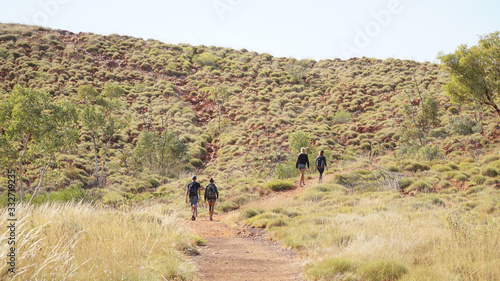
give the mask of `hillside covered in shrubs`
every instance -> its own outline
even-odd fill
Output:
[[[363,170],[338,177],[338,183],[350,188],[373,188],[367,181],[394,178],[391,186],[405,194],[432,192],[446,188],[464,190],[498,186],[500,170],[498,117],[491,108],[452,104],[442,87],[449,81],[447,72],[434,63],[394,59],[355,58],[348,60],[333,59],[317,61],[274,57],[269,54],[211,46],[176,45],[115,34],[105,36],[13,24],[0,24],[0,87],[4,112],[9,106],[9,98],[15,95],[24,96],[29,89],[45,94],[55,103],[65,101],[73,106],[75,122],[68,126],[75,130],[77,135],[73,143],[55,151],[47,170],[39,197],[43,201],[55,196],[45,192],[101,188],[97,196],[111,204],[122,204],[130,199],[141,200],[155,196],[169,201],[178,194],[189,176],[195,174],[215,177],[225,188],[226,198],[236,199],[241,195],[251,198],[266,194],[265,181],[295,177],[296,147],[306,146],[311,159],[323,148],[333,171],[347,168]],[[31,156],[18,161],[24,144],[22,139],[3,140],[2,155],[15,155],[3,159],[3,182],[7,169],[16,168],[20,162],[25,166],[22,175],[28,198],[40,181],[40,169],[46,165],[35,160],[44,158],[44,150],[33,150]],[[102,112],[103,122],[89,121],[87,114]],[[226,204],[227,209],[237,208],[242,200],[235,200]],[[8,123],[2,123],[0,129],[5,134]]]

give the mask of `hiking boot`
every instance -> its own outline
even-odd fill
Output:
[[[213,221],[212,217],[211,219],[210,217],[210,221]]]
[[[191,219],[192,220],[193,220],[194,222],[195,218],[193,215]]]

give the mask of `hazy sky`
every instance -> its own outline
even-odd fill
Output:
[[[0,22],[33,24],[79,32],[91,32],[105,35],[114,33],[147,39],[152,38],[168,43],[188,43],[194,45],[210,45],[268,53],[277,57],[311,58],[316,60],[329,58],[372,57],[383,59],[390,57],[435,62],[439,51],[452,52],[461,44],[475,45],[479,36],[500,30],[500,0],[478,0],[474,1],[456,0],[359,0],[349,1],[325,0],[309,1],[287,0],[192,0],[162,1],[148,0],[138,1],[116,0],[30,0],[14,1],[0,0]]]

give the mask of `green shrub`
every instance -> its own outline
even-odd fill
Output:
[[[223,212],[229,212],[235,210],[239,208],[239,205],[236,203],[232,202],[228,201],[230,202],[224,202],[220,204],[219,204],[218,208]]]
[[[428,165],[413,161],[408,161],[404,167],[405,170],[414,172],[428,170],[431,168]]]
[[[302,131],[295,131],[290,134],[288,139],[289,145],[289,147],[292,153],[299,153],[301,152],[301,148],[304,147],[307,149],[310,145],[310,141],[311,137],[310,134],[306,133]]]
[[[451,180],[456,176],[460,174],[459,172],[455,171],[448,171],[450,172],[445,172],[442,176],[443,178],[447,180]]]
[[[458,190],[454,187],[450,187],[443,189],[439,190],[439,193],[442,194],[453,194],[457,193]]]
[[[240,215],[244,218],[251,218],[264,212],[262,209],[244,209],[240,211]]]
[[[425,145],[427,146],[422,147],[419,149],[417,154],[419,158],[425,160],[429,161],[437,159],[441,159],[444,158],[444,155],[441,149],[437,146],[429,146]]]
[[[466,194],[478,193],[479,192],[485,189],[487,187],[484,185],[478,185],[476,186],[470,187],[466,190]]]
[[[466,175],[462,173],[457,173],[459,174],[456,174],[453,178],[454,181],[461,182],[467,181],[469,177]]]
[[[410,185],[407,191],[416,191],[423,192],[427,193],[432,191],[433,189],[431,185],[426,181],[422,180],[418,180]]]
[[[324,259],[318,262],[313,262],[305,265],[305,272],[307,279],[312,280],[346,280],[345,278],[346,274],[356,272],[358,265],[354,262],[344,258],[330,258],[328,259]]]
[[[125,202],[125,198],[119,193],[114,191],[110,191],[103,196],[102,201],[104,204],[113,206],[115,207],[120,205],[124,203]]]
[[[495,177],[499,175],[499,174],[498,170],[492,167],[487,167],[482,171],[482,175],[485,176],[494,178]]]
[[[445,138],[448,134],[448,133],[445,128],[437,128],[435,129],[431,129],[429,133],[431,137],[438,138]]]
[[[351,113],[348,112],[344,110],[340,110],[342,111],[338,111],[331,117],[331,121],[334,123],[339,124],[347,123],[351,121]]]
[[[379,260],[370,262],[362,266],[359,270],[360,275],[362,276],[364,280],[380,281],[391,280],[397,280],[408,272],[408,268],[403,264],[397,261],[389,260]]]
[[[203,164],[202,160],[201,160],[197,158],[193,158],[189,160],[190,165],[191,165],[196,168],[200,168],[204,165]]]
[[[472,119],[470,116],[466,116],[463,118],[457,117],[453,117],[450,121],[450,123],[448,127],[451,132],[456,134],[463,135],[467,135],[476,133],[481,131],[483,129],[482,128],[481,124]]]
[[[471,177],[471,181],[476,184],[483,184],[486,180],[487,178],[485,176],[479,175],[475,175]]]
[[[483,163],[488,163],[500,160],[500,155],[489,155],[484,158]]]
[[[447,165],[436,164],[431,167],[431,170],[442,173],[444,172],[448,172],[452,170],[452,168]]]
[[[449,181],[445,180],[441,181],[438,185],[438,188],[443,189],[443,188],[447,188],[451,186],[451,183]]]
[[[454,106],[450,106],[447,110],[449,113],[454,114],[458,114],[459,112],[458,108]]]
[[[404,178],[399,181],[399,185],[401,189],[404,189],[410,186],[414,183],[414,179],[412,178]]]
[[[273,191],[280,191],[287,190],[293,187],[294,185],[294,183],[292,181],[288,180],[275,180],[267,182],[266,182],[264,186],[269,189]]]
[[[196,54],[193,58],[193,62],[194,62],[201,66],[214,66],[219,59],[218,57],[209,53],[205,52],[204,53],[197,55]]]
[[[295,162],[291,161],[287,161],[286,163],[281,163],[275,167],[273,171],[273,175],[275,178],[283,180],[284,179],[295,177],[301,173],[296,169],[295,168]]]
[[[281,214],[278,214],[270,212],[264,212],[266,213],[259,214],[253,217],[249,218],[245,220],[245,224],[246,224],[251,227],[260,228],[272,227],[283,226],[287,225],[287,219],[289,219]]]
[[[154,178],[150,178],[147,180],[150,185],[152,188],[156,188],[160,186],[160,184],[159,180],[158,180]]]

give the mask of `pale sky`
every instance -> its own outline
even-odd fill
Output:
[[[340,58],[361,57],[412,59],[419,61],[437,62],[436,57],[440,51],[447,53],[453,52],[460,44],[475,45],[479,36],[500,30],[500,0],[477,0],[473,1],[459,0],[376,0],[332,1],[320,0],[301,1],[295,0],[202,0],[147,0],[139,1],[117,0],[24,0],[20,1],[0,0],[0,22],[33,24],[76,32],[91,32],[104,35],[115,33],[147,39],[152,38],[171,44],[184,43],[196,45],[227,47],[271,54],[276,57],[306,58],[315,60]]]

